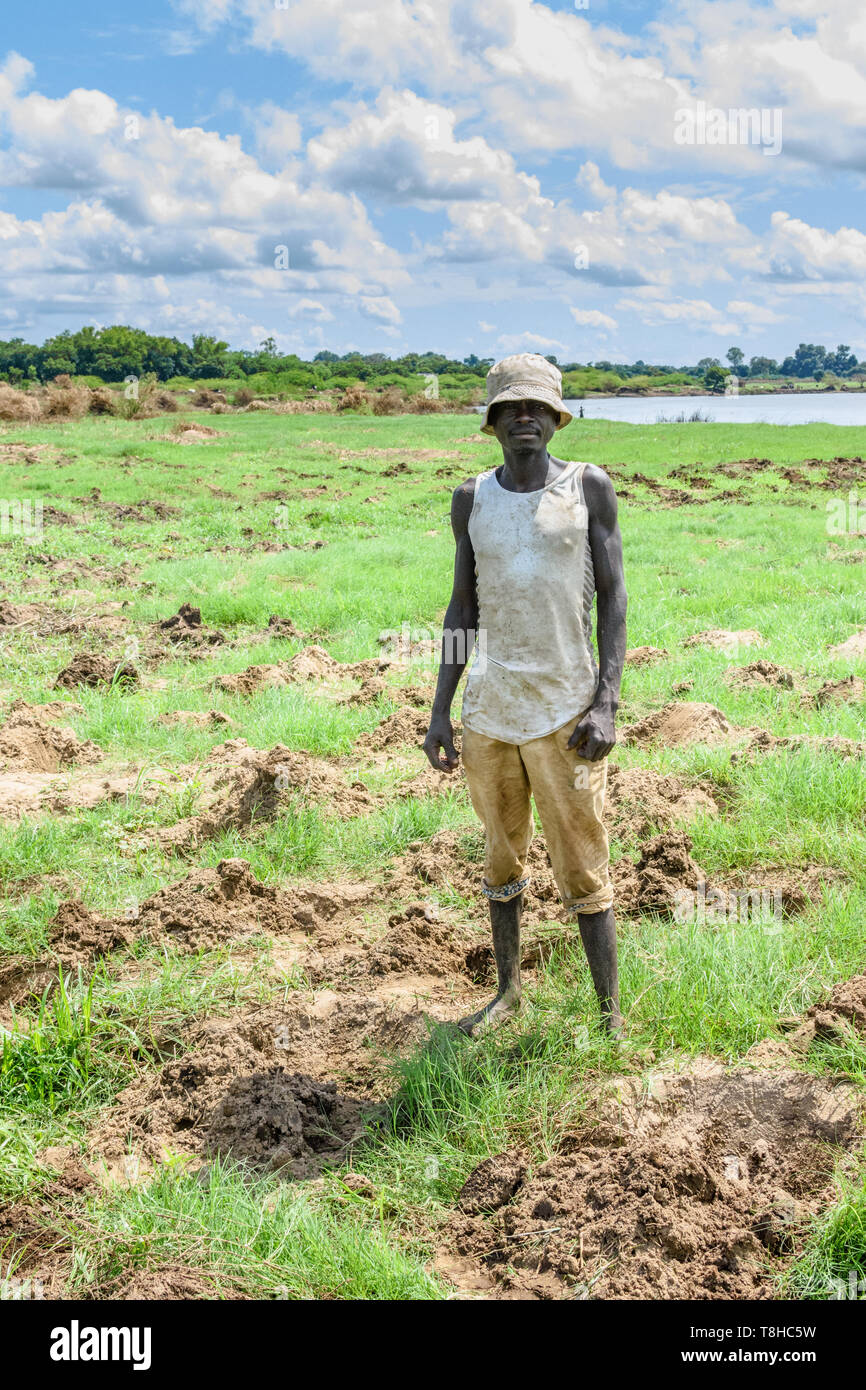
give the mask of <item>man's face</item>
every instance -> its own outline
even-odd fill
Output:
[[[502,402],[494,406],[490,414],[490,420],[496,437],[502,446],[511,450],[537,450],[548,443],[555,433],[558,421],[556,412],[544,402],[530,399],[513,402]]]

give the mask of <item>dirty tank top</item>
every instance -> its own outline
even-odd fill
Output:
[[[592,641],[591,609],[595,583],[583,486],[584,463],[569,463],[557,478],[542,489],[521,493],[508,491],[498,482],[495,469],[477,476],[468,529],[475,556],[479,611],[477,648],[464,693],[462,716],[464,726],[498,740],[516,744],[547,735],[589,708],[597,692],[598,672]]]

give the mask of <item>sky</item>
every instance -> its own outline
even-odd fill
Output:
[[[457,358],[537,351],[570,361],[693,363],[738,345],[746,354],[783,358],[801,341],[848,345],[866,359],[866,11],[861,0],[621,0],[151,0],[146,7],[89,0],[6,6],[0,21],[0,337],[39,341],[65,328],[125,323],[190,340],[192,333],[213,333],[238,348],[253,348],[270,335],[286,353],[438,351]]]

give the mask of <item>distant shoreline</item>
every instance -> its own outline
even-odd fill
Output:
[[[699,387],[684,387],[676,390],[658,389],[631,390],[624,388],[613,391],[592,391],[567,398],[575,401],[586,400],[626,398],[641,399],[677,399],[691,397],[720,400],[727,398],[724,392],[713,393]],[[817,383],[813,386],[795,387],[779,387],[775,386],[753,389],[741,387],[736,394],[741,397],[760,397],[782,395],[800,396],[807,395],[859,395],[864,393],[862,387],[823,387]]]

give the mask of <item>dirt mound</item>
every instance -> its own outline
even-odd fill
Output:
[[[666,649],[660,649],[647,645],[626,650],[625,658],[626,664],[642,667],[667,658],[669,654]]]
[[[836,681],[826,681],[813,696],[815,705],[819,707],[832,702],[851,702],[860,703],[866,700],[866,680],[856,676],[852,675]]]
[[[398,709],[384,719],[374,730],[361,734],[354,745],[361,751],[380,752],[408,744],[421,745],[426,737],[430,721],[429,710],[412,707],[403,707]],[[455,733],[459,733],[461,728],[460,724],[454,724]]]
[[[18,1007],[58,986],[58,970],[89,972],[97,958],[130,945],[135,937],[131,923],[103,919],[75,898],[62,903],[49,923],[50,953],[37,958],[18,956],[5,960],[0,968],[0,1005]]]
[[[245,1294],[227,1287],[223,1278],[212,1279],[204,1272],[178,1265],[166,1264],[133,1271],[119,1280],[101,1283],[92,1293],[93,1298],[129,1301],[199,1301],[209,1299],[234,1301],[245,1300]]]
[[[202,622],[200,609],[187,603],[182,603],[177,613],[157,624],[158,631],[166,636],[170,642],[177,644],[186,643],[196,646],[211,646],[223,643],[226,639],[222,632],[207,628]]]
[[[374,976],[400,972],[438,977],[455,975],[467,971],[467,958],[478,944],[471,934],[465,933],[461,939],[456,939],[454,927],[440,919],[437,909],[430,904],[416,903],[389,917],[386,935],[367,954],[365,962],[366,973]]]
[[[268,618],[267,637],[289,640],[303,640],[305,635],[295,625],[291,619],[274,614]]]
[[[706,703],[677,701],[668,704],[653,712],[637,723],[625,727],[622,732],[622,742],[639,746],[650,746],[657,743],[666,746],[684,746],[697,743],[715,744],[727,741],[732,730],[727,718],[720,710]]]
[[[136,925],[138,933],[158,941],[168,938],[181,949],[193,951],[213,947],[225,941],[253,935],[278,933],[291,923],[286,896],[274,885],[258,882],[246,860],[234,858],[220,861],[216,869],[196,869],[181,881],[158,891],[142,904]]]
[[[394,1088],[387,1055],[418,1044],[427,1034],[424,1016],[414,1008],[400,1012],[374,1000],[352,996],[342,998],[325,991],[288,1007],[227,1019],[211,1019],[193,1026],[187,1038],[188,1051],[166,1063],[156,1075],[142,1076],[121,1094],[90,1137],[91,1155],[111,1172],[123,1172],[123,1159],[130,1148],[141,1157],[143,1168],[167,1155],[180,1153],[202,1160],[229,1153],[269,1169],[281,1169],[298,1178],[310,1177],[345,1158],[373,1110],[374,1097]]]
[[[171,442],[186,445],[208,442],[225,435],[225,431],[219,431],[201,422],[193,422],[179,421],[172,428],[171,432],[161,437]]]
[[[827,1002],[812,1007],[807,1011],[806,1018],[811,1024],[814,1036],[826,1041],[837,1042],[844,1038],[844,1024],[847,1024],[866,1037],[866,973],[835,985]]]
[[[763,688],[770,687],[793,690],[799,686],[798,678],[791,672],[766,659],[760,659],[743,667],[731,668],[725,674],[724,679],[729,684],[746,688]]]
[[[167,712],[159,716],[157,722],[169,726],[179,724],[202,728],[216,726],[223,726],[236,727],[234,721],[220,711],[213,709],[206,711],[198,711],[178,710]]]
[[[99,957],[130,945],[134,938],[132,922],[105,920],[76,899],[70,899],[60,904],[54,917],[49,924],[50,943],[57,959],[67,969],[90,966]]]
[[[845,563],[863,563],[866,559],[866,550],[855,549],[849,550],[837,546],[832,542],[828,543],[827,559],[832,562]]]
[[[21,771],[54,772],[74,764],[91,764],[101,759],[102,751],[93,741],[80,741],[70,726],[57,727],[48,723],[38,707],[30,707],[19,701],[14,704],[0,731],[0,770]]]
[[[860,759],[866,755],[866,743],[835,735],[831,736],[796,735],[781,737],[759,728],[752,728],[747,731],[749,735],[748,741],[730,755],[732,765],[744,758],[750,760],[760,755],[781,750],[795,750],[806,748],[822,753],[830,753],[844,759],[854,758]]]
[[[4,600],[0,602],[0,627],[21,627],[38,623],[42,616],[44,605],[37,603],[17,604]]]
[[[358,690],[340,700],[340,703],[350,706],[365,706],[375,702],[390,692],[383,677],[379,676],[371,676],[363,680]]]
[[[363,681],[367,678],[384,674],[393,663],[385,657],[371,658],[355,662],[341,662],[334,658],[320,646],[310,645],[295,655],[288,664],[290,678],[295,681],[322,680],[330,678],[351,678]]]
[[[828,648],[829,653],[832,657],[857,660],[866,659],[866,629],[855,633],[843,642]]]
[[[216,678],[215,685],[229,693],[249,697],[264,689],[275,686],[284,686],[290,683],[289,677],[282,665],[268,664],[252,665],[241,672],[222,675]]]
[[[677,908],[683,890],[694,892],[706,883],[706,876],[691,857],[692,840],[682,831],[667,831],[651,838],[642,847],[639,859],[636,864],[625,856],[611,866],[610,874],[615,891],[617,908],[624,912],[670,914]]]
[[[733,631],[718,629],[711,629],[694,635],[681,643],[685,648],[704,646],[734,655],[740,647],[758,647],[764,645],[764,640],[761,634],[755,630],[739,630]]]
[[[625,768],[609,763],[605,815],[618,837],[646,838],[650,826],[664,828],[676,821],[693,821],[699,814],[718,815],[719,807],[707,783],[689,786],[673,774],[660,775],[650,770]]]
[[[305,648],[294,656],[289,663],[290,678],[297,681],[302,681],[326,678],[339,670],[341,664],[320,646],[312,645]]]
[[[327,761],[277,745],[268,752],[250,748],[244,739],[229,740],[212,750],[210,766],[205,769],[204,809],[197,815],[180,820],[174,825],[157,833],[157,840],[163,849],[185,850],[228,830],[249,830],[253,824],[272,818],[292,798],[327,803],[329,811],[346,816],[361,814],[372,806],[373,799],[362,782],[348,784],[342,773]]]
[[[532,1171],[524,1154],[511,1152],[486,1160],[470,1177],[457,1201],[462,1212],[452,1220],[452,1239],[458,1253],[481,1261],[494,1275],[503,1294],[545,1299],[730,1300],[775,1298],[774,1269],[800,1242],[802,1222],[831,1201],[833,1160],[856,1140],[859,1103],[855,1092],[788,1069],[724,1071],[718,1064],[698,1061],[686,1074],[653,1077],[651,1098],[642,1097],[640,1081],[619,1083],[631,1095],[603,1105],[597,1127],[567,1141],[564,1150]]]
[[[141,682],[140,673],[134,664],[125,657],[115,658],[98,652],[83,652],[75,656],[68,666],[62,669],[55,680],[54,689],[74,689],[81,685],[96,687],[106,685],[128,690],[138,687]]]

